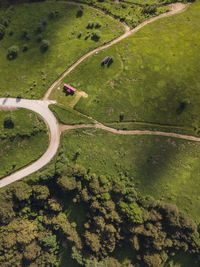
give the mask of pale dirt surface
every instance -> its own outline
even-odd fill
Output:
[[[145,21],[133,29],[131,31],[130,28],[126,25],[124,25],[125,29],[125,33],[124,34],[108,43],[93,50],[84,55],[77,61],[59,77],[50,87],[47,91],[43,99],[46,100],[49,98],[51,93],[54,88],[58,86],[61,81],[83,61],[88,57],[94,54],[94,53],[107,48],[117,43],[131,35],[135,33],[143,27],[148,24],[162,18],[171,16],[184,11],[189,5],[190,4],[175,3],[168,6],[172,10],[170,11],[149,19]]]
[[[89,124],[71,125],[62,125],[60,126],[60,130],[61,132],[75,129],[86,128],[92,128],[101,129],[110,132],[114,134],[127,135],[150,135],[161,136],[172,137],[176,138],[181,139],[192,141],[200,142],[200,138],[198,137],[191,136],[180,134],[169,132],[154,131],[146,130],[119,130],[109,127],[106,126],[100,123],[95,123],[97,124]]]
[[[29,100],[25,100],[25,99],[18,100],[14,98],[0,98],[0,108],[5,108],[5,107],[10,109],[17,108],[25,108],[33,111],[37,113],[43,118],[47,125],[49,130],[50,139],[48,148],[44,154],[36,161],[32,164],[27,167],[16,172],[0,180],[0,188],[5,186],[13,182],[21,179],[35,172],[47,164],[53,158],[56,153],[59,146],[60,140],[60,135],[59,126],[56,119],[53,114],[48,108],[48,105],[52,103],[52,101]]]

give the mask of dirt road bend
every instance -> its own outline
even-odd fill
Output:
[[[60,143],[60,135],[59,126],[56,119],[51,111],[49,110],[48,105],[52,103],[53,101],[30,100],[23,99],[9,98],[0,98],[0,109],[5,109],[21,108],[25,108],[33,111],[39,114],[44,120],[49,130],[49,137],[50,139],[48,148],[44,154],[40,158],[30,165],[0,180],[0,188],[5,186],[11,183],[21,179],[35,172],[47,164],[53,158],[56,153]]]

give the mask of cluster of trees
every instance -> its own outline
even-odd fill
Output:
[[[29,184],[21,181],[9,186],[0,196],[0,265],[5,266],[11,266],[15,264],[19,266],[59,266],[59,254],[63,246],[69,250],[71,257],[84,266],[120,266],[118,260],[112,257],[114,250],[124,242],[136,252],[136,263],[140,266],[144,263],[148,266],[156,267],[167,261],[168,256],[180,249],[197,255],[200,251],[200,239],[197,225],[194,221],[178,210],[177,206],[167,203],[156,201],[152,198],[142,197],[136,192],[132,182],[128,177],[116,178],[114,182],[104,176],[98,177],[81,167],[69,164],[67,160],[60,151],[55,164],[52,168],[41,173],[37,180],[29,180]],[[69,218],[65,210],[65,199],[70,197],[75,205],[83,205],[86,209],[86,218],[83,223],[81,231],[77,229],[77,223]]]

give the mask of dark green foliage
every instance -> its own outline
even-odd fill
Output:
[[[5,34],[5,26],[1,24],[0,25],[0,40],[2,40]]]
[[[10,47],[9,46],[8,51],[7,57],[10,61],[11,60],[15,59],[18,55],[19,50],[18,46],[14,45]]]
[[[10,186],[9,190],[2,194],[0,200],[0,223],[6,225],[0,231],[0,250],[4,251],[4,256],[0,258],[0,262],[3,266],[8,260],[8,266],[15,264],[21,266],[23,262],[27,266],[57,266],[59,252],[63,244],[72,250],[71,257],[84,266],[120,266],[118,261],[111,256],[123,239],[136,254],[138,267],[145,263],[148,266],[157,267],[163,264],[174,249],[187,251],[191,253],[200,253],[200,238],[196,223],[178,210],[177,206],[152,199],[139,196],[134,187],[132,182],[125,178],[116,178],[114,183],[106,176],[98,177],[75,164],[63,164],[65,159],[61,149],[54,164],[62,166],[57,173],[57,166],[49,174],[49,180],[45,180],[46,186],[36,182],[31,186],[24,182],[18,182]],[[86,211],[87,215],[82,222],[81,233],[77,226],[78,222],[72,218],[69,212],[64,209],[69,204],[64,202],[67,197],[73,199],[73,207],[86,204]],[[41,183],[44,181],[40,173]],[[9,253],[13,255],[8,259]]]
[[[91,39],[97,42],[97,40],[98,42],[101,36],[101,32],[98,30],[97,30],[93,32],[92,35]]]
[[[41,43],[41,47],[40,47],[42,52],[45,52],[49,49],[50,45],[50,41],[46,40],[42,40]]]
[[[22,201],[27,200],[29,199],[32,193],[32,188],[28,184],[21,181],[20,181],[18,182],[17,182],[11,186],[11,189],[14,195],[18,201]]]
[[[4,123],[4,128],[13,129],[14,127],[14,120],[12,116],[7,116],[6,118],[5,116]]]
[[[61,188],[62,190],[66,191],[70,191],[75,189],[76,187],[77,186],[75,177],[71,177],[63,176],[58,179],[58,184]]]
[[[156,13],[157,9],[156,5],[147,5],[149,4],[145,5],[142,9],[142,13],[145,14],[150,14],[151,15]]]
[[[81,9],[79,9],[76,14],[76,16],[77,18],[82,17],[83,13],[83,10]]]
[[[26,52],[28,49],[28,45],[26,44],[24,44],[22,50],[24,52]]]

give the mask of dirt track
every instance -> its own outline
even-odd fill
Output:
[[[176,3],[170,5],[171,9],[171,11],[167,12],[155,17],[149,19],[140,24],[136,27],[134,29],[130,30],[130,28],[125,26],[125,32],[124,34],[108,43],[93,50],[84,55],[77,61],[59,77],[50,87],[47,91],[43,99],[46,100],[48,99],[52,91],[55,87],[57,87],[64,77],[65,77],[72,71],[83,61],[88,57],[94,54],[94,53],[107,48],[117,43],[131,35],[135,33],[143,27],[150,23],[162,18],[171,16],[184,11],[189,5],[189,4]]]
[[[161,15],[150,19],[144,22],[137,27],[130,31],[127,27],[125,34],[107,44],[92,51],[88,53],[82,57],[67,70],[64,72],[58,80],[54,82],[47,92],[43,100],[31,100],[11,98],[0,98],[0,109],[5,109],[26,108],[38,113],[41,117],[42,116],[47,125],[49,129],[50,137],[50,141],[49,146],[46,152],[36,161],[32,164],[27,167],[16,172],[0,180],[0,188],[10,184],[15,181],[19,180],[35,172],[50,162],[50,161],[56,153],[60,143],[60,132],[73,129],[82,128],[87,128],[91,127],[100,129],[111,132],[115,134],[138,135],[155,135],[171,137],[200,142],[200,138],[184,135],[173,133],[169,133],[157,131],[150,131],[146,130],[142,131],[138,130],[130,131],[117,130],[103,125],[94,120],[95,124],[87,124],[70,126],[68,125],[63,125],[59,126],[58,122],[51,111],[49,110],[48,105],[53,102],[48,100],[49,95],[55,86],[59,84],[59,82],[77,66],[85,59],[97,51],[104,49],[118,42],[141,29],[141,28],[150,23],[161,18],[173,15],[181,12],[185,10],[188,5],[178,4],[173,4],[170,12]]]
[[[198,137],[191,136],[180,134],[169,132],[154,131],[146,130],[118,130],[104,125],[99,123],[95,123],[97,124],[89,124],[71,125],[62,125],[60,126],[60,130],[61,132],[75,129],[86,128],[95,128],[104,130],[110,132],[114,134],[127,135],[148,135],[163,136],[170,137],[187,140],[192,141],[200,142],[200,138]]]

